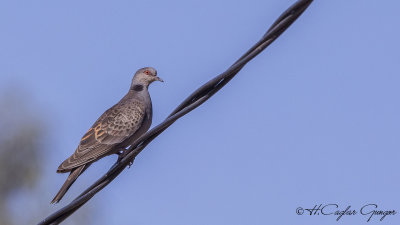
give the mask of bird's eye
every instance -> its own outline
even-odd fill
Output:
[[[150,75],[150,71],[149,70],[145,70],[144,72],[146,75]]]

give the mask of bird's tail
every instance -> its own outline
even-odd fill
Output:
[[[87,168],[87,165],[82,165],[82,166],[75,168],[70,172],[70,174],[65,182],[59,191],[51,202],[52,203],[58,203],[62,198],[81,173]]]

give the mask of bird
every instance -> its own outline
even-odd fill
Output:
[[[65,182],[54,198],[51,203],[58,203],[78,177],[94,162],[106,156],[114,154],[122,155],[125,148],[129,145],[143,134],[150,128],[152,121],[152,104],[148,88],[151,83],[155,81],[159,81],[164,82],[161,78],[157,76],[157,70],[151,67],[145,67],[140,69],[134,74],[130,88],[127,94],[117,103],[103,113],[83,136],[80,141],[78,146],[75,151],[71,156],[61,163],[57,170],[57,173],[70,173]]]

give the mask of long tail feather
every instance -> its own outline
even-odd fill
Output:
[[[51,202],[52,204],[57,203],[59,202],[68,190],[78,177],[87,167],[87,165],[83,165],[81,166],[76,168],[71,171],[70,174],[65,182],[59,191]]]

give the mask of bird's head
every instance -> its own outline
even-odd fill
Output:
[[[150,67],[145,67],[140,69],[135,73],[135,74],[132,80],[132,83],[131,88],[135,86],[136,85],[142,85],[146,87],[148,87],[150,83],[154,82],[155,81],[159,81],[163,82],[163,80],[157,76],[157,72],[154,68]]]

